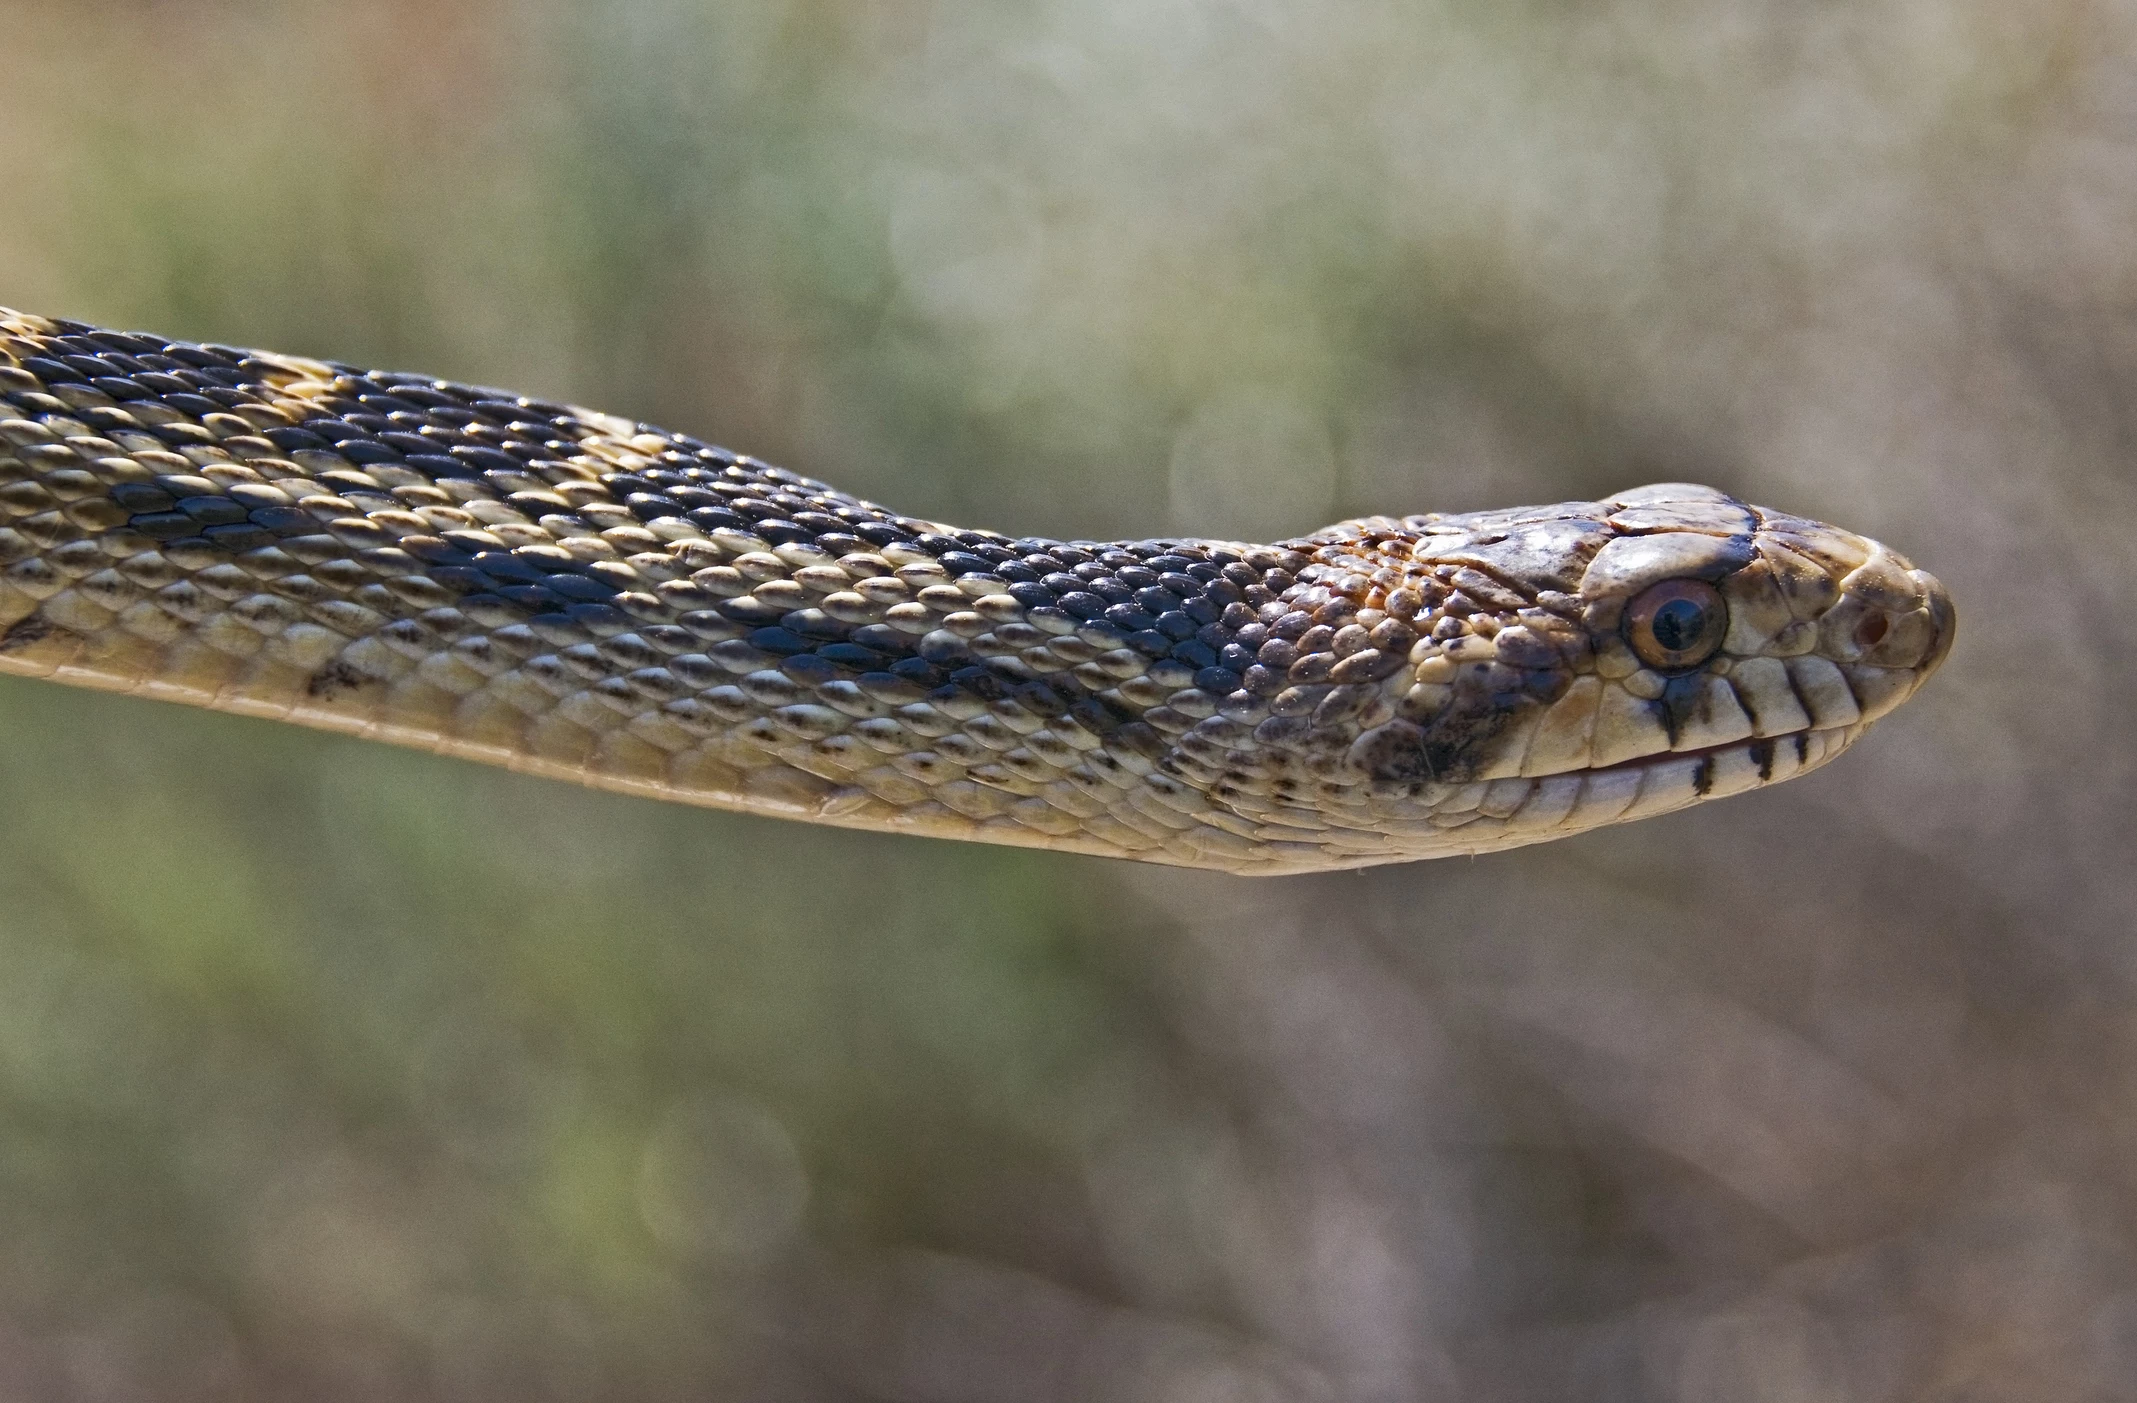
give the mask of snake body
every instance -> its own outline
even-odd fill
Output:
[[[1013,538],[910,518],[696,439],[580,408],[412,375],[102,329],[0,310],[0,670],[326,728],[618,790],[787,818],[1265,874],[1511,848],[1778,782],[1830,760],[1914,690],[1950,647],[1954,614],[1939,583],[1878,542],[1686,484],[1653,485],[1601,501],[1459,515],[1369,516],[1273,546],[1182,538],[1108,544]]]

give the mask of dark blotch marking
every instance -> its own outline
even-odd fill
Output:
[[[1712,723],[1712,700],[1704,684],[1708,674],[1701,670],[1671,678],[1666,685],[1659,708],[1666,732],[1673,748],[1689,725]]]
[[[979,699],[990,703],[1000,700],[1009,693],[1003,679],[984,666],[969,666],[956,669],[949,674],[948,682]]]
[[[1522,690],[1490,686],[1494,667],[1478,678],[1463,677],[1448,708],[1423,729],[1422,743],[1391,756],[1371,771],[1374,779],[1413,782],[1466,782],[1491,758],[1492,743],[1510,726],[1523,721],[1557,700],[1571,683],[1568,674],[1546,674],[1540,678],[1524,676]]]
[[[1459,698],[1429,727],[1411,765],[1392,763],[1374,777],[1421,781],[1462,780],[1479,768],[1491,742],[1505,730],[1514,717],[1514,708],[1500,706],[1483,697]]]
[[[1077,698],[1068,706],[1068,715],[1094,734],[1109,741],[1123,728],[1136,720],[1134,713],[1107,698],[1094,694],[1087,694]]]
[[[16,652],[63,631],[39,613],[32,613],[11,626],[4,635],[0,635],[0,654]]]
[[[1711,791],[1713,780],[1713,763],[1711,755],[1700,759],[1696,765],[1693,780],[1694,794],[1703,797]]]
[[[1759,765],[1759,777],[1762,782],[1771,780],[1775,750],[1773,741],[1769,738],[1753,741],[1750,752]]]
[[[359,689],[373,680],[346,662],[338,659],[329,663],[311,678],[306,689],[308,696],[324,699],[331,699]]]
[[[1409,723],[1397,722],[1381,728],[1368,740],[1366,753],[1361,758],[1365,771],[1376,780],[1400,782],[1434,781],[1438,774],[1431,747],[1423,731]],[[1305,721],[1276,719],[1265,723],[1255,731],[1257,738],[1282,742],[1296,739],[1306,726]]]
[[[1171,748],[1165,736],[1146,722],[1133,721],[1121,726],[1111,739],[1116,746],[1124,747],[1154,762],[1164,760]]]

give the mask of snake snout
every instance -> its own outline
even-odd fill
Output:
[[[1925,679],[1940,667],[1948,655],[1955,640],[1957,625],[1955,608],[1946,589],[1936,577],[1925,571],[1915,570],[1912,575],[1924,591],[1927,609],[1934,629],[1934,638],[1918,667],[1919,678]]]
[[[1868,720],[1881,716],[1912,694],[1948,654],[1955,631],[1955,614],[1948,592],[1934,576],[1915,568],[1905,558],[1876,542],[1868,542],[1868,558],[1838,581],[1838,597],[1818,621],[1815,652],[1842,668]]]

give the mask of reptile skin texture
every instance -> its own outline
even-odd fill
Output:
[[[1950,649],[1955,614],[1939,582],[1878,542],[1686,483],[1648,486],[1601,500],[1476,513],[1361,518],[1274,545],[1183,538],[1103,543],[1016,538],[913,519],[693,438],[588,410],[435,379],[109,330],[0,310],[0,671],[290,721],[637,794],[793,819],[1261,874],[1342,868],[1519,846],[1764,787],[1828,762],[1914,692]]]

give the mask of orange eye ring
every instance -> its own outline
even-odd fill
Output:
[[[1643,664],[1661,671],[1680,671],[1697,666],[1716,653],[1728,630],[1728,609],[1721,595],[1710,583],[1695,579],[1674,579],[1650,587],[1633,600],[1625,612],[1623,635]]]

